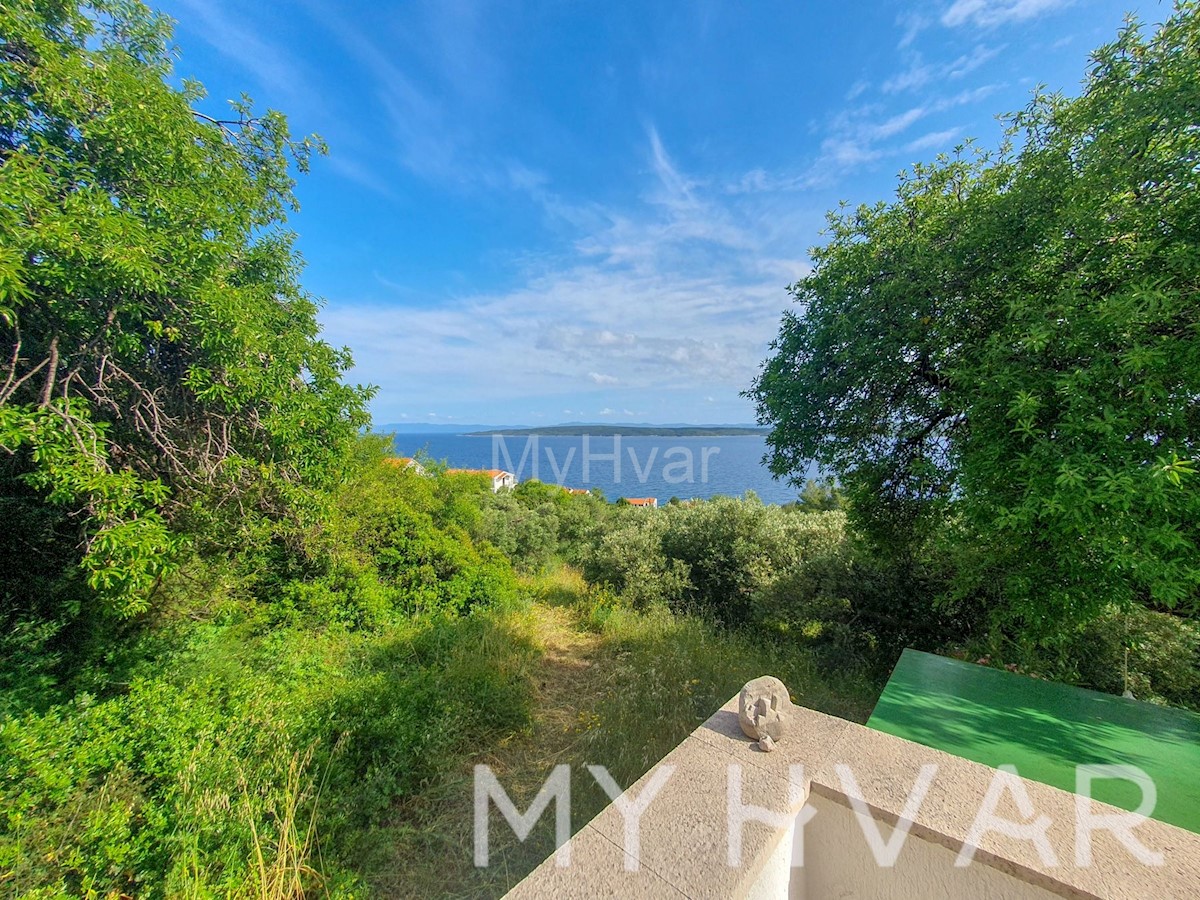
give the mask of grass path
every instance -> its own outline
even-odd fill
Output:
[[[571,765],[572,829],[580,828],[609,801],[583,767],[587,764],[604,765],[621,785],[631,784],[751,678],[768,672],[782,677],[802,704],[862,721],[870,700],[860,689],[829,689],[804,657],[759,645],[744,637],[718,632],[698,620],[661,613],[640,613],[594,601],[575,572],[563,569],[531,584],[534,603],[508,614],[507,626],[526,634],[538,650],[526,673],[534,699],[530,726],[467,758],[452,776],[407,811],[386,865],[390,873],[371,880],[382,895],[396,897],[500,897],[554,850],[553,813],[548,811],[525,842],[520,842],[495,808],[490,813],[490,865],[484,869],[474,867],[473,785],[475,764],[488,764],[518,809],[525,811],[556,764]]]
[[[615,647],[603,633],[589,627],[579,606],[562,604],[560,594],[558,603],[536,602],[527,611],[542,651],[531,677],[534,695],[533,720],[530,730],[513,736],[471,763],[488,764],[519,810],[526,810],[556,765],[567,763],[572,769],[572,827],[577,830],[607,803],[596,791],[579,790],[590,786],[583,768],[587,761],[586,737],[596,724],[596,704],[605,697],[606,671],[611,671]],[[486,871],[473,867],[465,876],[461,896],[486,897],[501,896],[554,850],[553,815],[548,812],[527,840],[520,843],[499,814],[492,810],[490,828],[490,866]]]
[[[538,634],[543,642],[543,653],[534,676],[535,692],[535,711],[534,730],[530,743],[552,752],[542,761],[549,766],[566,748],[552,749],[562,738],[576,733],[582,724],[580,702],[593,697],[601,676],[600,664],[604,659],[607,648],[601,634],[584,629],[578,609],[535,603],[531,609],[538,626]]]
[[[601,635],[582,626],[580,611],[570,606],[535,602],[515,616],[512,625],[531,635],[540,651],[529,675],[533,694],[533,714],[530,729],[511,735],[468,760],[439,792],[404,817],[422,820],[419,832],[404,833],[387,875],[375,880],[375,886],[386,896],[420,898],[436,896],[477,897],[501,896],[554,849],[553,834],[547,827],[553,816],[549,814],[524,844],[493,809],[490,836],[491,866],[482,870],[473,865],[473,803],[474,765],[489,765],[518,808],[524,811],[556,764],[573,762],[581,734],[587,731],[589,702],[595,697],[606,647]]]

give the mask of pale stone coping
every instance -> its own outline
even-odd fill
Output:
[[[1084,867],[1075,864],[1076,795],[1039,782],[1021,779],[1036,814],[1052,819],[1046,835],[1058,865],[1051,867],[1044,864],[1033,842],[1011,838],[989,831],[980,842],[974,859],[1065,897],[1140,898],[1200,897],[1200,835],[1157,820],[1145,820],[1134,833],[1148,849],[1164,854],[1161,867],[1141,863],[1107,830],[1092,834],[1092,865]],[[849,802],[833,767],[841,762],[851,767],[857,777],[858,786],[874,817],[890,824],[897,821],[923,764],[937,764],[937,774],[909,833],[958,852],[965,843],[984,797],[996,773],[996,769],[850,722],[838,742],[812,776],[812,791],[849,806]],[[997,815],[1016,821],[1026,821],[1007,790],[996,808]],[[1123,810],[1093,800],[1092,814],[1124,814]]]
[[[750,891],[787,830],[752,821],[744,823],[742,865],[727,864],[727,780],[730,763],[742,766],[742,802],[781,813],[798,811],[810,791],[848,807],[851,803],[834,767],[848,764],[873,817],[890,826],[897,822],[923,765],[934,763],[938,771],[913,823],[909,837],[943,845],[957,853],[963,847],[996,769],[798,706],[788,732],[773,753],[763,753],[740,731],[736,695],[660,762],[676,769],[642,816],[636,871],[627,871],[623,815],[611,804],[571,838],[571,866],[558,869],[552,856],[513,889],[508,897],[740,897]],[[1140,824],[1135,833],[1147,847],[1163,854],[1163,866],[1140,864],[1109,832],[1094,833],[1092,866],[1075,865],[1076,795],[1053,787],[1021,779],[1037,814],[1051,817],[1047,837],[1057,865],[1046,866],[1033,843],[989,831],[982,837],[973,865],[986,865],[1061,896],[1116,898],[1200,897],[1200,835],[1151,819]],[[1008,790],[996,808],[996,815],[1025,822]],[[625,793],[635,801],[654,773],[654,768]],[[1124,811],[1094,801],[1094,815]]]

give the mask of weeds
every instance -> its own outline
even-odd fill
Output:
[[[536,636],[538,656],[528,671],[533,689],[531,726],[479,751],[391,827],[396,840],[390,852],[376,861],[378,876],[371,881],[382,895],[417,898],[430,896],[493,897],[502,895],[554,850],[553,816],[544,816],[524,843],[493,816],[490,867],[476,870],[472,861],[472,764],[487,763],[519,810],[526,808],[555,766],[566,762],[579,777],[572,780],[571,827],[578,830],[610,801],[584,770],[585,765],[604,765],[621,785],[629,786],[723,704],[750,678],[769,673],[782,677],[801,704],[862,721],[875,700],[869,683],[840,681],[836,687],[828,686],[806,652],[786,652],[769,644],[663,608],[635,610],[607,589],[589,586],[576,569],[562,567],[523,577],[520,584],[535,602],[513,615]]]
[[[315,792],[308,772],[315,748],[311,744],[303,754],[293,753],[289,761],[285,783],[269,812],[275,826],[275,839],[271,841],[260,833],[251,797],[252,792],[243,769],[239,764],[239,784],[243,810],[253,843],[252,870],[254,877],[246,892],[260,900],[298,900],[310,895],[311,889],[321,883],[321,875],[308,863],[316,840],[317,816],[323,779]]]

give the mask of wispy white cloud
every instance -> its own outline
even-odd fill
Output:
[[[455,177],[455,162],[462,139],[442,103],[419,88],[416,82],[370,37],[359,28],[352,26],[345,15],[319,4],[310,3],[309,8],[346,52],[371,76],[375,97],[386,117],[386,121],[402,163],[416,172],[446,177]]]
[[[427,0],[404,5],[397,13],[385,6],[373,6],[368,13],[352,17],[326,0],[303,0],[306,9],[365,75],[363,81],[378,112],[374,154],[442,187],[514,191],[526,194],[539,203],[552,207],[555,199],[545,193],[546,177],[516,159],[496,154],[487,144],[488,122],[503,110],[504,68],[488,37],[488,5],[461,0]]]
[[[868,106],[846,111],[834,119],[829,135],[821,143],[821,154],[808,170],[806,186],[827,185],[851,172],[895,152],[897,148],[890,145],[891,139],[897,138],[936,109],[934,104],[921,104],[881,118],[878,106]]]
[[[650,126],[646,135],[647,183],[638,203],[620,208],[597,208],[567,254],[508,292],[474,294],[404,307],[333,297],[321,317],[331,341],[352,346],[362,374],[382,386],[381,396],[401,410],[414,399],[408,385],[438,371],[442,396],[472,403],[498,402],[514,395],[570,395],[604,389],[613,415],[630,414],[638,391],[694,390],[731,395],[749,385],[787,302],[785,287],[808,271],[803,254],[814,223],[779,213],[770,196],[741,197],[725,194],[718,183],[695,178],[672,157],[658,131]],[[392,417],[381,401],[380,416]]]
[[[902,133],[930,112],[930,107],[918,106],[881,118],[878,105],[868,105],[844,111],[834,118],[820,144],[818,158],[796,173],[773,173],[761,168],[754,168],[726,184],[725,191],[732,194],[774,194],[826,187],[856,170],[880,159],[897,148],[885,148],[883,142]]]
[[[949,0],[939,0],[940,14],[932,8],[906,10],[897,16],[896,23],[901,33],[896,47],[901,50],[909,49],[924,32],[937,23],[949,28],[958,28],[966,26],[988,29],[1012,23],[1030,20],[1074,5],[1077,0]]]
[[[987,98],[1005,86],[1000,83],[990,83],[962,90],[955,94],[941,98],[931,106],[934,111],[940,112],[957,107],[973,104]]]
[[[884,81],[880,89],[885,94],[892,94],[921,89],[931,84],[961,79],[996,57],[1004,48],[979,45],[970,52],[944,63],[932,64],[925,61],[919,53],[913,53],[909,59],[907,67]]]
[[[1025,21],[1072,5],[1075,0],[955,0],[941,15],[941,23],[949,28],[967,25],[989,28],[1013,22]]]
[[[979,68],[998,55],[1005,49],[1005,45],[990,47],[978,45],[972,51],[962,55],[941,67],[941,71],[950,79],[959,79]]]
[[[906,130],[917,121],[926,116],[930,109],[925,106],[917,106],[891,116],[885,120],[868,126],[861,130],[864,135],[875,140],[889,138]]]
[[[793,172],[770,172],[760,167],[752,169],[725,183],[725,192],[732,194],[778,194],[831,186],[872,164],[902,154],[932,149],[942,150],[960,131],[959,127],[937,129],[913,140],[904,141],[904,135],[916,125],[929,117],[981,101],[999,89],[1003,85],[985,84],[946,95],[929,97],[922,102],[897,111],[889,111],[881,103],[868,103],[841,110],[826,126],[817,157],[805,167]]]
[[[884,81],[881,86],[881,91],[886,94],[892,94],[921,88],[927,85],[935,76],[936,68],[924,62],[919,54],[913,54],[907,67]]]
[[[904,150],[910,153],[917,153],[932,150],[945,151],[962,132],[962,128],[956,127],[928,133],[906,144]]]
[[[242,19],[229,15],[216,0],[178,0],[190,15],[192,23],[209,44],[252,76],[272,94],[273,101],[282,100],[289,103],[307,95],[313,100],[314,93],[302,66],[282,48],[262,38]]]
[[[914,42],[921,32],[931,25],[933,20],[921,13],[909,10],[899,15],[897,23],[902,29],[901,37],[898,43],[898,48],[903,49],[909,46]]]
[[[845,97],[846,101],[852,101],[856,99],[870,88],[870,82],[865,79],[858,79],[847,91]]]
[[[659,271],[665,265],[679,265],[703,246],[710,257],[742,256],[741,265],[758,258],[754,252],[761,249],[760,240],[751,230],[756,226],[753,218],[742,216],[702,183],[683,173],[667,151],[656,128],[651,125],[646,130],[653,181],[642,194],[642,204],[633,215],[628,210],[590,210],[590,228],[574,244],[582,255],[608,266],[624,266],[641,273]]]

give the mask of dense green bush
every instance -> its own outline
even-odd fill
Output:
[[[679,610],[693,611],[726,625],[739,626],[773,617],[782,622],[791,614],[781,612],[787,602],[780,592],[767,597],[767,589],[786,573],[799,578],[800,569],[814,569],[830,556],[845,557],[845,514],[835,512],[807,513],[765,505],[752,495],[744,499],[721,497],[705,502],[670,504],[660,509],[620,508],[608,526],[598,530],[584,559],[583,571],[590,582],[607,585],[639,606],[660,602]]]
[[[483,536],[525,571],[538,571],[558,557],[560,524],[558,506],[552,502],[544,503],[532,508],[510,494],[497,494],[483,509],[476,533]]]
[[[597,531],[583,561],[583,573],[592,583],[605,585],[639,608],[658,603],[696,614],[728,627],[749,628],[816,651],[827,664],[848,669],[866,666],[876,675],[885,675],[905,646],[933,650],[967,639],[978,616],[969,606],[937,603],[944,592],[950,566],[946,553],[932,540],[921,552],[902,557],[885,556],[858,538],[849,528],[846,512],[828,510],[807,511],[812,506],[768,507],[752,495],[742,499],[719,497],[709,501],[671,504],[656,510],[622,508],[608,525]],[[813,491],[814,497],[830,500],[831,493]]]
[[[591,545],[581,555],[582,571],[589,582],[612,589],[638,610],[657,604],[676,606],[682,601],[689,584],[687,566],[681,561],[668,559],[663,549],[663,537],[668,523],[664,511],[623,506],[616,507],[607,527],[596,531]]]
[[[1200,625],[1174,614],[1138,607],[1124,609],[1114,606],[1049,646],[1020,639],[1006,639],[991,632],[988,641],[972,644],[970,656],[983,658],[992,664],[1013,666],[1018,670],[1118,695],[1128,689],[1137,699],[1200,709]]]
[[[876,649],[877,644],[862,622],[854,603],[861,584],[852,546],[846,531],[844,514],[823,512],[792,519],[789,531],[799,551],[795,560],[767,582],[757,587],[751,599],[754,622],[758,626],[821,651],[821,658],[843,666]]]
[[[686,567],[688,582],[684,598],[687,607],[705,613],[726,624],[745,625],[751,617],[751,597],[755,589],[770,578],[780,560],[782,523],[777,511],[752,499],[717,498],[706,503],[670,506],[663,512],[662,550],[669,561]]]
[[[744,499],[722,497],[704,502],[669,504],[661,509],[619,508],[609,524],[595,533],[592,545],[583,556],[583,572],[590,582],[608,586],[639,608],[655,604],[695,612],[722,624],[739,626],[768,621],[784,628],[796,617],[795,604],[807,602],[811,584],[801,584],[801,571],[814,572],[829,556],[844,557],[845,515],[831,512],[807,514],[765,505],[752,495]],[[792,578],[805,597],[793,599],[786,589],[771,590],[784,575]]]
[[[559,562],[577,563],[593,535],[603,528],[613,510],[601,497],[593,494],[573,495],[557,485],[531,480],[519,483],[513,491],[485,495],[482,499],[482,509],[474,533],[497,547],[521,570],[535,572]]]
[[[274,629],[250,638],[251,622],[185,628],[182,647],[167,660],[157,658],[135,669],[125,689],[103,700],[84,694],[44,712],[0,719],[0,868],[6,889],[18,895],[38,888],[76,895],[246,895],[254,892],[258,851],[275,860],[292,836],[281,833],[286,809],[294,806],[302,832],[315,822],[309,840],[325,860],[326,887],[349,883],[363,832],[384,823],[397,801],[415,794],[443,775],[478,741],[519,728],[528,720],[531,698],[525,665],[531,655],[529,639],[507,628],[501,613],[461,618],[434,617],[357,635],[341,630]]]
[[[425,477],[384,464],[383,443],[369,437],[356,446],[323,521],[306,532],[298,549],[267,541],[230,558],[195,559],[164,579],[148,617],[124,623],[96,616],[62,626],[33,617],[3,640],[14,652],[0,662],[0,876],[7,890],[149,896],[252,894],[286,876],[309,887],[352,890],[364,836],[385,827],[397,801],[427,790],[481,740],[521,728],[529,720],[531,639],[519,629],[516,576],[499,550],[471,538],[462,524],[466,504],[478,509],[482,494],[471,479]],[[304,866],[318,851],[324,860],[322,879]]]
[[[337,621],[347,625],[378,624],[400,613],[467,612],[476,605],[510,601],[517,590],[512,568],[505,556],[488,542],[471,538],[470,529],[478,530],[482,517],[480,506],[490,494],[476,479],[431,468],[427,475],[388,464],[384,439],[367,437],[358,442],[343,469],[343,483],[332,497],[325,519],[305,536],[303,578],[292,578],[270,591],[259,589],[265,600],[278,600],[300,609],[311,609],[320,621]],[[280,571],[277,561],[267,571]]]
[[[845,510],[847,503],[844,494],[838,485],[833,480],[821,480],[807,479],[794,505],[796,508],[806,511],[822,511]]]

